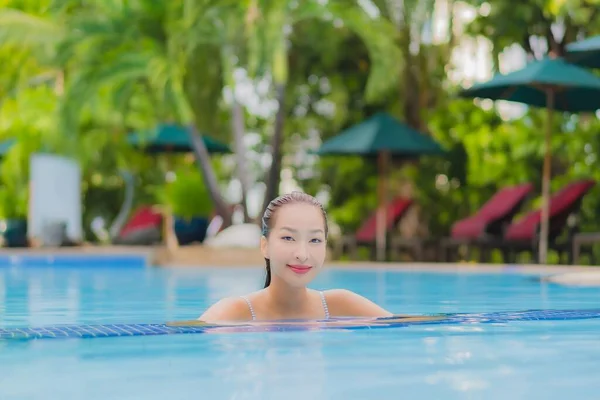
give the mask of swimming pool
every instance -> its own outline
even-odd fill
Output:
[[[214,399],[360,399],[439,398],[450,399],[597,398],[600,352],[600,319],[561,321],[525,321],[494,324],[419,325],[375,330],[205,334],[50,340],[0,340],[0,399],[180,399],[196,397]],[[0,328],[66,324],[110,324],[155,323],[196,318],[205,307],[224,296],[244,294],[261,287],[264,272],[259,268],[176,269],[106,266],[99,264],[90,267],[70,265],[43,266],[0,266]],[[361,269],[329,269],[312,286],[318,289],[342,287],[357,291],[396,313],[422,314],[483,312],[540,309],[600,309],[600,288],[571,288],[539,282],[535,275],[518,273],[518,268],[498,273],[410,272],[369,268]]]

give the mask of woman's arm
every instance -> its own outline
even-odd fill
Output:
[[[343,317],[347,316],[352,317],[388,317],[393,315],[392,313],[384,309],[368,299],[351,291],[343,289],[327,290],[326,293],[326,298],[330,312],[333,317]]]

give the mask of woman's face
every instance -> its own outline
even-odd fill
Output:
[[[325,220],[321,210],[316,206],[304,203],[293,203],[281,206],[275,213],[273,223],[267,238],[263,237],[261,241],[261,250],[265,258],[270,260],[272,276],[280,278],[290,285],[298,287],[307,285],[318,273],[324,264],[326,253]]]

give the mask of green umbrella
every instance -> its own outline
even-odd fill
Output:
[[[384,152],[404,158],[412,158],[427,154],[440,155],[445,154],[444,150],[430,137],[421,133],[398,121],[387,113],[380,112],[368,119],[346,130],[322,144],[318,151],[319,154],[341,154],[371,156],[377,156]]]
[[[386,231],[387,173],[390,156],[405,159],[417,158],[423,155],[441,155],[445,154],[441,146],[430,137],[421,133],[402,123],[386,113],[380,112],[368,119],[340,133],[322,144],[316,153],[322,155],[357,155],[369,157],[377,157],[379,173],[378,188],[379,206],[377,214],[377,235],[376,239],[377,253],[377,259],[382,260],[385,254],[386,244]]]
[[[600,35],[588,38],[587,39],[569,44],[566,48],[567,52],[566,57],[570,62],[586,67],[595,68],[600,68]]]
[[[0,158],[4,158],[16,143],[16,139],[8,139],[1,142],[0,143]]]
[[[543,170],[542,193],[542,215],[539,254],[540,263],[546,263],[548,240],[548,229],[551,154],[550,156],[551,118],[554,110],[573,112],[594,111],[600,108],[600,79],[585,69],[572,65],[559,58],[548,57],[538,61],[531,62],[522,69],[505,75],[499,74],[495,76],[488,82],[477,84],[468,89],[461,92],[461,97],[483,98],[512,101],[540,107],[546,107],[548,112],[545,134],[545,153]]]
[[[143,132],[138,132],[128,135],[127,141],[133,146],[144,149],[147,153],[185,153],[193,151],[192,145],[186,128],[173,124],[161,124],[151,131]],[[205,135],[201,135],[209,153],[232,153],[228,146],[213,139]]]

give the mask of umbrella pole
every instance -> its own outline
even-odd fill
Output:
[[[163,240],[169,252],[173,255],[175,251],[177,251],[179,247],[179,243],[176,235],[175,228],[175,219],[171,207],[166,205],[162,207],[163,221]],[[166,169],[166,173],[167,175],[171,171],[172,166],[171,151],[169,148],[165,155]],[[165,174],[165,184],[166,182],[166,176]]]
[[[378,181],[378,194],[379,204],[376,221],[376,257],[377,261],[384,261],[387,247],[386,236],[387,202],[387,194],[388,172],[389,152],[384,151],[380,151],[378,155],[378,168],[379,172]]]
[[[540,264],[545,264],[547,261],[549,228],[550,192],[551,168],[551,141],[552,119],[554,104],[554,90],[551,88],[546,91],[547,101],[547,119],[545,137],[545,148],[542,183],[542,199],[541,222],[541,230],[540,234],[538,259]]]

